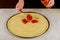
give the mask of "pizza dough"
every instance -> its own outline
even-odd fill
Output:
[[[15,15],[12,16],[12,18],[11,16],[7,22],[7,27],[10,32],[15,35],[20,37],[29,38],[36,37],[40,35],[41,35],[46,32],[49,27],[49,23],[47,19],[47,18],[42,15],[38,13],[30,12],[26,12],[24,13],[19,13]]]

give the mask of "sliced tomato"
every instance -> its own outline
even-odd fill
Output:
[[[29,14],[27,14],[27,19],[28,21],[32,20],[32,16]]]
[[[33,23],[37,23],[39,21],[35,20],[30,21]]]
[[[28,21],[26,19],[22,19],[22,21],[25,25]]]

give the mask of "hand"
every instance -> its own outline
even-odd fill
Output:
[[[52,8],[50,7],[54,6],[54,0],[41,0],[42,4],[47,8]]]
[[[24,6],[24,1],[20,1],[16,4],[16,8],[18,11],[22,11],[22,10]]]

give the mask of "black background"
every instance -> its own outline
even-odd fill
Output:
[[[44,5],[39,1],[41,0],[24,0],[25,2],[24,8],[45,8]],[[17,5],[18,0],[0,0],[0,8],[15,8],[16,3]],[[55,5],[51,8],[60,8],[60,0],[55,0]]]

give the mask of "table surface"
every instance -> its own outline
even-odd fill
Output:
[[[48,31],[44,34],[38,37],[30,39],[25,39],[18,37],[17,37],[13,35],[8,31],[6,27],[6,23],[8,19],[8,18],[17,13],[19,12],[14,9],[0,9],[0,40],[60,40],[60,9],[24,9],[22,10],[26,12],[27,11],[37,12],[42,14],[47,17],[50,23],[50,26]]]

